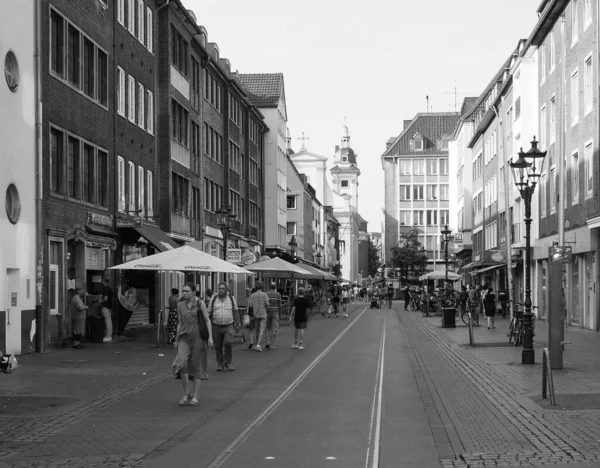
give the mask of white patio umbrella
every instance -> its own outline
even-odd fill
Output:
[[[419,277],[419,281],[430,280],[440,280],[446,278],[446,270],[436,270],[431,272],[430,272]],[[456,273],[448,271],[448,280],[452,281],[456,281],[462,279],[462,276]]]
[[[224,273],[252,275],[252,272],[233,264],[188,246],[182,247],[145,257],[112,267],[109,269],[128,270],[165,271],[192,271],[210,273]]]
[[[294,264],[288,262],[277,257],[266,260],[260,261],[247,267],[248,270],[257,273],[261,273],[267,277],[276,278],[284,278],[309,279],[313,276],[309,272]]]

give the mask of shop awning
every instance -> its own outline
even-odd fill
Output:
[[[135,230],[145,239],[153,245],[160,251],[162,252],[174,249],[180,246],[164,232],[160,228],[148,225],[145,225],[140,227],[134,227]]]
[[[477,274],[493,270],[504,267],[507,265],[505,264],[496,264],[498,265],[494,265],[487,267],[481,269],[476,271],[475,274]]]

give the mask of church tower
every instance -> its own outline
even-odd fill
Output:
[[[361,174],[357,164],[357,156],[350,145],[350,134],[344,118],[344,124],[342,130],[341,141],[340,145],[335,147],[335,152],[333,166],[330,170],[332,177],[333,190],[343,196],[348,197],[350,206],[356,211],[358,210],[358,178]]]

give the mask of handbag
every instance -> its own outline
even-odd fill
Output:
[[[245,327],[249,327],[250,323],[250,316],[248,315],[244,315],[243,318],[243,326]]]
[[[200,304],[198,304],[199,309],[198,310],[198,314],[197,312],[199,334],[200,338],[204,340],[208,340],[210,336],[209,329],[208,331],[208,326],[200,308]]]

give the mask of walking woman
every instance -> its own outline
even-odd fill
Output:
[[[74,344],[71,348],[80,349],[86,347],[81,344],[81,337],[85,334],[86,312],[88,310],[88,306],[84,305],[82,298],[84,293],[82,288],[76,288],[73,296],[71,300],[71,306],[73,325]]]
[[[169,344],[174,344],[176,336],[177,331],[178,315],[179,291],[176,287],[171,290],[171,295],[168,301],[169,311],[167,325],[167,338]]]
[[[207,366],[207,349],[211,347],[213,343],[212,333],[206,307],[204,303],[195,296],[196,286],[191,283],[187,283],[182,289],[184,301],[178,303],[178,320],[175,344],[177,355],[173,363],[172,367],[175,378],[181,379],[184,393],[178,404],[182,405],[189,405],[194,406],[199,404],[198,399],[201,379],[209,378],[206,372]]]
[[[493,293],[493,289],[489,288],[486,295],[485,295],[483,300],[484,310],[487,321],[488,329],[495,328],[496,298]]]
[[[348,317],[347,311],[347,307],[350,301],[350,296],[347,285],[346,287],[345,285],[342,290],[342,301],[343,315],[344,317]]]

